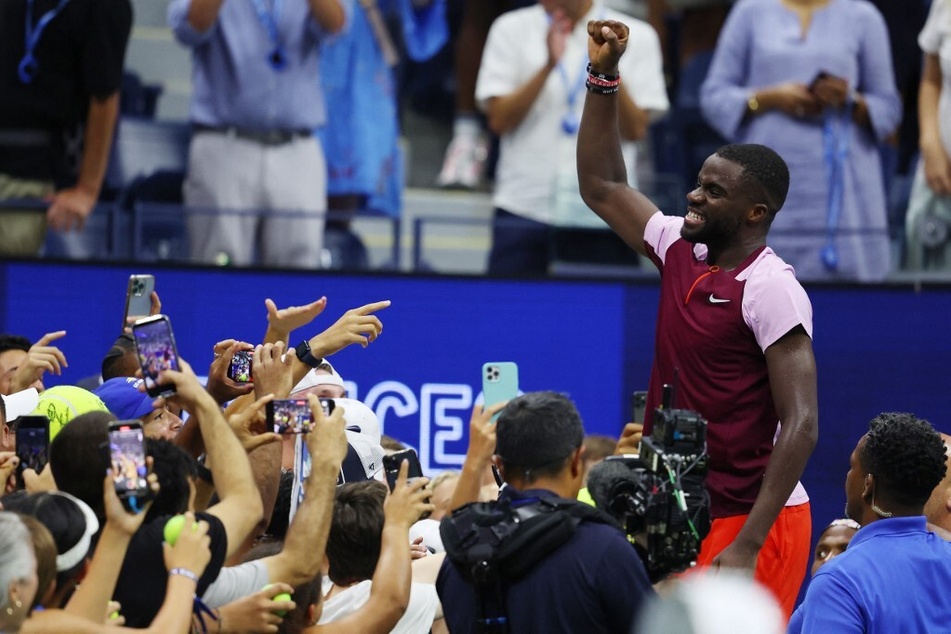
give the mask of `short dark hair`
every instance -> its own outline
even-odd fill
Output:
[[[566,459],[583,444],[584,430],[580,416],[574,404],[566,395],[548,391],[527,393],[510,401],[501,412],[497,424],[497,452],[507,473],[517,473],[529,483],[539,476],[555,475],[564,468]]]
[[[199,476],[195,459],[181,448],[166,439],[145,438],[145,454],[153,458],[152,472],[156,474],[160,489],[146,515],[145,522],[164,516],[181,514],[187,510],[190,493],[189,478],[195,479]]]
[[[859,451],[858,458],[866,473],[874,475],[876,483],[882,488],[885,496],[897,503],[912,506],[923,505],[929,498],[934,488],[941,482],[946,472],[946,462],[945,445],[940,435],[929,422],[908,413],[882,413],[871,420],[863,447]]]
[[[329,566],[328,576],[336,585],[346,585],[372,578],[380,554],[384,517],[383,506],[387,492],[386,484],[373,480],[345,484],[337,488],[331,525],[326,550]]]
[[[715,155],[740,165],[743,169],[743,173],[759,191],[751,191],[750,194],[755,201],[759,197],[772,214],[782,208],[788,192],[790,179],[789,169],[784,160],[773,150],[767,146],[756,144],[728,144],[717,149]]]
[[[101,364],[101,372],[102,380],[106,381],[110,379],[127,375],[122,372],[122,361],[130,354],[135,354],[135,349],[134,342],[131,336],[123,333],[115,341],[110,349],[106,354]]]
[[[103,480],[105,476],[106,465],[100,446],[108,442],[108,425],[117,418],[109,412],[90,412],[76,417],[62,428],[50,445],[49,462],[52,473],[59,489],[76,497],[88,504],[100,521],[100,526],[104,525]]]
[[[28,352],[32,346],[31,342],[25,337],[20,335],[4,334],[0,334],[0,354],[9,350],[19,350]]]

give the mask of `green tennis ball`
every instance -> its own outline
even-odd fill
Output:
[[[120,613],[119,611],[115,611],[109,615],[109,619],[111,620],[115,620],[120,618]]]
[[[60,385],[49,388],[40,394],[38,404],[32,415],[44,415],[50,420],[49,433],[50,442],[54,439],[61,429],[70,421],[78,415],[96,411],[107,412],[107,408],[98,396],[87,390],[75,386],[65,385]]]
[[[163,531],[164,539],[170,546],[174,546],[185,524],[186,519],[184,515],[176,515],[168,520],[166,523]]]
[[[292,599],[290,593],[280,593],[271,598],[276,602],[291,601]],[[275,614],[282,617],[286,615],[287,611],[285,610],[275,610]],[[273,586],[273,584],[268,584],[262,590],[267,590]]]

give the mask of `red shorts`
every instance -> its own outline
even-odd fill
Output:
[[[769,532],[758,557],[754,578],[772,591],[788,619],[791,615],[811,557],[811,510],[808,502],[803,504],[784,508]],[[713,520],[709,535],[703,540],[697,566],[708,566],[717,555],[733,542],[749,515],[741,515]]]

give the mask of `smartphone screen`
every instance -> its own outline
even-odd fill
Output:
[[[16,436],[16,454],[19,459],[19,470],[32,469],[38,473],[45,467],[48,461],[49,439],[49,419],[45,416],[22,416],[17,419]]]
[[[228,378],[240,383],[248,383],[253,382],[252,367],[252,351],[239,351],[235,352],[228,370]]]
[[[163,315],[158,315],[136,322],[133,326],[133,336],[137,354],[145,382],[147,393],[151,396],[165,395],[174,393],[174,385],[158,385],[158,377],[161,372],[168,369],[179,371],[178,357],[170,323],[167,317]]]
[[[129,324],[129,318],[140,319],[149,316],[151,312],[151,295],[154,290],[155,284],[154,276],[145,274],[130,275],[127,288],[126,303],[122,327],[125,329]]]
[[[309,433],[313,428],[313,418],[308,399],[284,399],[271,401],[266,405],[267,425],[272,431],[279,434],[288,434]],[[325,399],[320,400],[325,415],[329,415],[333,411],[335,403],[332,399]]]
[[[408,481],[423,476],[420,462],[416,451],[412,449],[406,449],[383,457],[383,463],[387,481],[391,490],[394,490],[399,474],[399,470],[401,465],[404,460],[408,460]]]
[[[490,362],[484,364],[482,370],[482,385],[485,407],[513,399],[518,395],[518,366],[513,362]],[[498,418],[499,412],[492,417],[493,422]]]
[[[108,434],[110,462],[115,489],[118,496],[123,498],[144,496],[148,491],[146,458],[144,444],[144,435],[141,425],[138,421],[119,421],[110,425]]]

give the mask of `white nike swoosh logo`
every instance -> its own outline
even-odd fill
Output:
[[[708,298],[708,301],[713,304],[726,303],[730,302],[732,300],[728,299],[723,299],[715,297],[714,294],[711,293]]]

